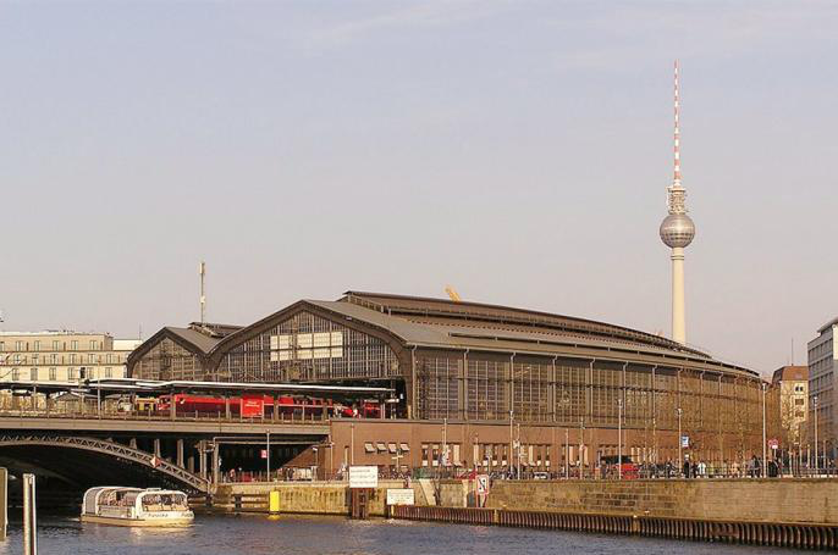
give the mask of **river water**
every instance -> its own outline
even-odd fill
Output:
[[[166,555],[255,555],[270,554],[293,555],[301,554],[346,555],[499,555],[571,553],[630,555],[680,554],[747,555],[792,553],[790,550],[720,544],[680,542],[666,540],[496,527],[454,525],[401,521],[374,520],[363,522],[334,517],[312,517],[284,516],[277,520],[254,516],[241,517],[199,516],[191,527],[177,529],[136,529],[79,523],[75,519],[44,518],[39,522],[38,539],[40,555],[126,555],[143,554]],[[21,525],[12,524],[7,542],[0,542],[0,555],[22,554]]]

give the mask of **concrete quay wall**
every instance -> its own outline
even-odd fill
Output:
[[[218,487],[213,498],[212,506],[215,510],[223,512],[239,512],[236,507],[237,497],[242,512],[268,513],[268,496],[271,491],[278,491],[280,495],[280,513],[333,515],[348,515],[350,508],[349,488],[345,482],[279,483],[247,483],[223,484]],[[385,516],[386,489],[403,488],[402,481],[381,481],[370,499],[370,516]],[[416,499],[420,499],[419,492]]]
[[[710,521],[825,524],[838,525],[838,479],[742,479],[738,480],[641,480],[619,481],[561,481],[557,482],[537,481],[495,481],[487,500],[487,507],[523,511],[552,511],[577,514],[632,515]]]

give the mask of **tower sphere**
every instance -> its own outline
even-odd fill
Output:
[[[663,242],[670,248],[684,248],[691,244],[695,236],[696,231],[695,226],[691,218],[686,214],[669,214],[663,221],[660,227],[660,236]]]

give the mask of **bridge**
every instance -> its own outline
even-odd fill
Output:
[[[155,486],[177,487],[195,492],[210,493],[230,469],[265,474],[291,462],[313,446],[327,444],[332,424],[325,409],[306,411],[305,405],[290,411],[278,410],[275,402],[251,417],[231,412],[230,397],[253,391],[260,395],[278,396],[290,392],[333,396],[343,399],[390,394],[389,389],[330,386],[323,387],[293,384],[228,384],[172,382],[139,382],[135,380],[104,380],[77,384],[50,383],[14,384],[14,396],[6,395],[0,404],[0,466],[7,466],[14,472],[34,472],[53,485],[77,491],[105,483],[122,483],[146,487]],[[138,409],[137,395],[172,395],[183,392],[209,394],[226,400],[225,410],[210,414],[196,412],[183,414],[171,403],[165,412]]]
[[[117,478],[132,484],[173,486],[199,492],[210,492],[221,479],[224,468],[235,468],[243,455],[239,451],[249,446],[272,451],[274,470],[310,446],[323,443],[329,437],[330,425],[326,420],[290,421],[237,420],[220,418],[152,418],[136,415],[123,415],[116,417],[110,415],[90,416],[25,413],[11,414],[7,411],[0,411],[0,466],[6,466],[14,470],[31,471],[81,489],[106,481],[110,483]],[[229,464],[222,466],[223,459],[229,459]]]

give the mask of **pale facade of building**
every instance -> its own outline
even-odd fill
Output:
[[[838,328],[838,317],[818,330],[819,336],[808,343],[809,393],[809,427],[812,439],[814,437],[815,411],[817,411],[817,428],[818,441],[822,447],[825,443],[828,449],[836,447],[836,433],[835,426],[838,421],[836,417],[836,389],[835,385],[836,375],[836,357],[838,353],[836,346],[836,328]]]
[[[801,444],[805,436],[809,402],[809,375],[807,366],[785,366],[776,370],[773,375],[771,387],[772,397],[772,409],[776,411],[775,416],[779,425],[777,431],[781,445],[785,449],[789,449]]]
[[[126,376],[126,361],[129,354],[142,341],[131,339],[115,339],[107,333],[81,333],[69,331],[45,331],[41,332],[0,332],[0,382],[19,382],[50,381],[63,382],[74,381],[84,378],[120,378]]]

